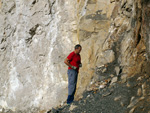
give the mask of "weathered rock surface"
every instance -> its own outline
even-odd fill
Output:
[[[67,67],[64,63],[64,60],[69,53],[73,50],[75,44],[79,43],[83,46],[83,50],[81,54],[82,58],[83,67],[80,73],[79,78],[77,95],[77,99],[81,96],[82,92],[86,89],[87,85],[90,84],[92,76],[94,76],[96,62],[98,66],[100,61],[104,63],[114,61],[114,51],[108,51],[104,53],[106,54],[101,54],[102,49],[102,44],[106,38],[110,24],[110,18],[114,4],[110,4],[109,0],[104,1],[102,0],[97,1],[93,0],[86,0],[82,1],[76,0],[72,1],[68,0],[21,0],[22,1],[14,0],[0,0],[0,7],[0,61],[1,65],[0,68],[1,72],[0,87],[1,88],[0,95],[0,107],[6,109],[10,109],[15,112],[20,111],[27,112],[31,112],[47,110],[58,105],[67,99]],[[105,57],[110,54],[113,58]],[[103,57],[104,60],[101,60],[100,57]]]
[[[71,111],[72,113],[81,112],[89,112],[118,113],[146,113],[150,111],[149,107],[148,107],[150,103],[149,98],[150,82],[149,84],[150,75],[149,77],[150,72],[148,68],[150,64],[149,53],[149,23],[149,19],[150,17],[148,12],[150,11],[150,1],[146,0],[139,0],[135,1],[129,0],[117,0],[115,1],[111,0],[110,2],[115,4],[111,17],[111,23],[107,37],[107,39],[102,44],[102,48],[99,56],[100,60],[96,65],[96,74],[92,80],[92,85],[87,89],[90,89],[83,94],[82,103],[76,102],[75,103],[78,107]],[[108,83],[105,88],[101,88],[102,86],[101,81],[105,82],[104,81],[111,78],[111,82]],[[59,112],[68,112],[67,107],[65,107]],[[108,55],[104,53],[108,51],[112,51],[110,52],[114,54],[113,58],[111,54]],[[98,79],[99,87],[93,81]],[[89,91],[92,91],[92,94],[89,94]],[[110,84],[114,82],[117,84]],[[85,96],[87,93],[88,98]],[[118,80],[116,79],[118,76]],[[106,60],[111,59],[113,60]],[[86,102],[83,101],[86,100]]]

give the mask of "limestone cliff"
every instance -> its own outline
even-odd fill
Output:
[[[82,44],[81,58],[83,66],[79,71],[78,86],[76,96],[76,100],[82,97],[82,92],[89,89],[91,84],[98,80],[103,80],[107,77],[113,75],[117,77],[130,77],[139,75],[143,78],[149,74],[150,45],[149,41],[150,19],[150,4],[149,0],[0,0],[0,69],[0,105],[1,111],[6,112],[10,110],[13,112],[18,112],[20,111],[25,113],[45,111],[62,103],[67,99],[67,67],[64,63],[64,60],[69,53],[74,50],[74,45],[78,43]],[[144,86],[148,88],[148,85]]]

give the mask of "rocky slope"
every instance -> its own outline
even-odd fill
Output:
[[[110,75],[110,77],[104,80],[105,81],[100,81],[100,80],[96,82],[91,86],[90,90],[84,92],[83,94],[83,98],[78,101],[74,101],[71,105],[68,105],[64,104],[50,110],[46,113],[150,113],[150,109],[149,107],[150,101],[149,96],[150,98],[150,92],[149,94],[150,88],[150,77],[148,76],[143,76],[143,78],[140,77],[142,76],[136,76],[127,78],[127,76],[121,77],[117,77],[119,79],[113,79],[116,78],[116,77],[111,77]]]
[[[83,66],[79,73],[78,86],[75,100],[78,107],[74,110],[79,112],[82,111],[90,110],[90,106],[97,111],[106,113],[111,112],[106,108],[116,108],[117,111],[111,111],[116,113],[125,112],[138,112],[139,108],[143,113],[150,111],[147,106],[149,102],[149,73],[150,45],[149,40],[150,22],[150,4],[149,0],[69,0],[24,0],[20,1],[16,0],[1,0],[0,3],[0,54],[0,71],[0,85],[0,107],[1,112],[34,112],[45,112],[53,107],[57,106],[65,101],[67,97],[67,67],[63,62],[67,55],[72,51],[75,44],[80,43],[83,47],[81,55]],[[91,89],[98,92],[94,94],[90,93],[90,98],[85,98]],[[105,92],[113,91],[108,96],[104,97]],[[61,112],[66,112],[70,108],[64,107]],[[112,82],[117,82],[114,86]],[[98,85],[91,87],[96,83]],[[79,98],[82,100],[78,102]],[[118,102],[114,102],[115,99]],[[97,107],[94,103],[97,103]],[[105,88],[100,89],[105,86]]]

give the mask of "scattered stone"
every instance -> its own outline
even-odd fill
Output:
[[[91,96],[89,95],[88,95],[87,98]]]
[[[119,97],[115,97],[114,100],[115,101],[117,101],[121,99],[121,96],[117,96]]]
[[[97,68],[100,68],[105,66],[103,65],[99,65],[101,66],[97,66]]]
[[[71,111],[77,107],[76,105],[71,104],[70,108],[68,109]]]
[[[60,105],[62,106],[66,104],[66,102],[62,101]]]
[[[146,97],[143,97],[135,99],[132,101],[131,102],[127,107],[128,108],[130,108],[134,106],[140,101],[144,99]]]
[[[128,87],[130,87],[130,84],[128,83],[125,85]]]
[[[120,104],[123,108],[124,104],[123,101],[122,103],[121,101]]]
[[[127,107],[128,108],[130,108],[136,105],[139,101],[139,99],[136,99],[132,101],[131,102]]]
[[[131,98],[130,102],[132,102],[135,97],[134,96],[132,97]]]
[[[121,77],[121,82],[124,83],[127,81],[127,77],[128,75],[127,74],[123,74]]]
[[[99,89],[105,88],[106,86],[107,85],[103,85],[103,84],[99,86]]]
[[[110,84],[111,85],[114,83],[116,83],[118,79],[117,77],[113,77]]]
[[[107,69],[105,67],[102,71],[103,74]]]
[[[137,95],[140,96],[142,95],[142,91],[140,87],[137,92]]]
[[[140,97],[139,101],[140,99],[140,101],[146,98],[142,96],[143,97]]]
[[[104,68],[105,66],[107,69],[108,65],[109,64],[104,64]]]
[[[114,77],[113,73],[112,75],[111,73],[110,77]]]
[[[111,81],[110,77],[109,79],[106,79],[105,81],[105,85],[111,82]]]
[[[135,107],[133,107],[129,112],[129,113],[133,113],[135,109]]]
[[[99,83],[94,83],[86,89],[88,90],[86,91],[97,91],[99,89],[98,85],[99,87]]]
[[[139,81],[143,80],[142,79],[141,75],[140,78],[139,76],[137,80]]]
[[[116,68],[115,66],[116,75],[119,75],[120,69],[118,66]]]
[[[94,93],[96,93],[98,89],[99,88],[95,88],[94,90],[93,88]]]
[[[99,86],[100,84],[100,82],[96,82],[95,85],[95,86]]]
[[[143,85],[142,83],[142,90],[143,96],[146,96],[147,95],[146,90],[146,81]]]
[[[108,92],[102,95],[102,97],[104,97],[108,96],[112,94],[112,92]]]

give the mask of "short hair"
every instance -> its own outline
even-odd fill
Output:
[[[77,49],[80,47],[81,48],[82,48],[80,44],[77,44],[77,46],[76,44],[74,48]]]

